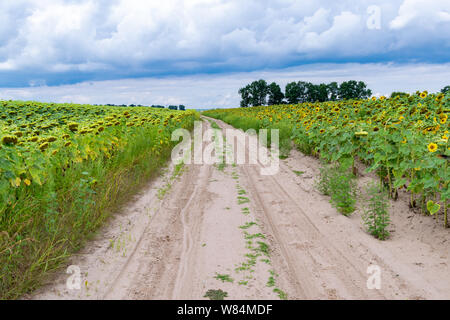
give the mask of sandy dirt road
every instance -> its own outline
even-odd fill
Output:
[[[391,204],[392,236],[388,241],[380,242],[364,232],[358,211],[349,218],[340,215],[330,204],[327,198],[314,189],[314,179],[318,173],[318,161],[293,150],[289,158],[281,161],[278,173],[274,175],[260,175],[260,164],[225,165],[193,164],[175,167],[171,164],[163,176],[154,181],[123,208],[85,249],[71,259],[70,264],[80,273],[79,282],[76,273],[68,274],[63,271],[52,278],[48,284],[26,298],[35,299],[203,299],[208,290],[221,290],[227,294],[228,299],[450,299],[449,262],[449,232],[440,228],[432,218],[410,212],[405,201],[400,200]],[[370,276],[367,269],[375,264],[380,269],[381,289],[369,289],[367,283]],[[361,189],[374,177],[362,174],[358,181]],[[203,124],[204,131],[211,127],[210,120],[205,118]],[[71,284],[80,283],[80,289],[67,287],[68,279]],[[226,124],[215,120],[221,129],[231,128]],[[237,150],[228,145],[226,152],[231,154]],[[245,142],[246,157],[251,152]],[[246,142],[256,137],[246,135]]]

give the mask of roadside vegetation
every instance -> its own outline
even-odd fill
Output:
[[[351,175],[357,176],[356,162],[361,162],[367,167],[366,172],[376,172],[390,199],[397,200],[400,189],[406,190],[409,194],[411,208],[435,217],[438,222],[448,228],[448,207],[450,174],[448,168],[450,149],[448,144],[449,130],[450,96],[449,91],[431,94],[425,91],[412,94],[394,95],[393,99],[384,97],[363,99],[320,102],[307,102],[299,104],[287,104],[229,109],[205,110],[204,115],[222,120],[233,126],[244,130],[253,129],[280,129],[280,144],[286,146],[293,142],[298,149],[305,154],[317,157],[338,171],[322,172],[336,177],[327,181],[325,193],[330,194],[336,207],[345,214],[350,214],[354,209],[353,179]]]
[[[14,101],[1,101],[0,114],[0,299],[13,299],[38,287],[45,279],[49,273],[59,268],[71,254],[77,252],[111,214],[165,165],[176,142],[170,142],[171,131],[177,128],[191,129],[198,114],[191,111],[172,111],[161,109],[141,107],[127,108],[122,107],[77,105]]]

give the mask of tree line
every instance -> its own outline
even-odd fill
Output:
[[[264,79],[253,82],[244,87],[239,89],[239,93],[241,97],[241,107],[286,104],[294,104],[306,102],[319,102],[352,99],[365,99],[371,96],[372,92],[364,82],[352,80],[343,82],[339,84],[336,82],[316,84],[302,81],[288,83],[285,88],[285,92],[283,93],[280,86],[274,82],[268,84]]]
[[[126,107],[144,107],[143,105],[137,104],[139,105],[132,104],[128,105],[124,104],[119,105],[113,104],[103,104],[106,106]],[[169,105],[167,108],[171,110],[176,110],[185,111],[186,109],[187,108],[183,105],[175,106],[177,105]],[[165,106],[161,105],[151,105],[152,108],[159,108],[163,109],[166,108]],[[96,106],[99,104],[93,104]]]
[[[168,109],[173,110],[178,110],[185,111],[185,106],[183,105],[175,106],[177,105],[170,105],[169,104]],[[165,106],[159,105],[153,105],[150,107],[157,108],[165,108]]]

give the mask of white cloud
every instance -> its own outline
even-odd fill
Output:
[[[431,27],[441,22],[450,22],[450,1],[446,0],[404,0],[398,11],[398,15],[391,21],[390,26],[391,29],[401,29],[413,24],[416,25]]]
[[[449,0],[362,0],[357,3],[349,0],[338,1],[258,0],[96,0],[17,0],[0,2],[0,72],[16,70],[27,76],[27,72],[50,74],[74,72],[92,72],[133,75],[137,73],[154,74],[159,73],[172,74],[186,72],[208,72],[212,70],[244,70],[283,66],[314,61],[334,61],[339,58],[348,61],[371,61],[400,49],[413,59],[421,52],[412,50],[422,43],[427,44],[428,60],[433,61],[435,51],[442,55],[442,46],[450,47],[450,35],[441,31],[450,26]],[[381,30],[375,31],[366,29],[367,6],[380,5],[382,21]],[[434,46],[429,44],[435,39],[445,40]],[[418,28],[426,30],[425,36]]]

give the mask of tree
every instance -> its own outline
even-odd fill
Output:
[[[445,94],[449,92],[450,90],[450,86],[448,86],[444,87],[441,91],[441,93],[444,93]]]
[[[339,88],[339,99],[345,100],[346,99],[366,99],[372,95],[372,91],[370,89],[366,89],[367,85],[364,82],[360,81],[358,82],[354,80],[350,80],[342,83]]]
[[[292,104],[295,104],[299,102],[300,94],[300,90],[296,82],[291,82],[286,85],[285,92],[285,96],[288,102]]]
[[[268,90],[268,96],[269,94],[268,103],[270,105],[276,105],[281,104],[284,98],[284,94],[283,94],[279,85],[274,82],[273,82],[269,85]]]
[[[285,92],[285,96],[289,103],[293,104],[305,102],[308,100],[308,89],[309,83],[301,81],[297,82],[292,82],[287,84],[286,87]]]
[[[251,102],[250,95],[250,85],[248,85],[244,87],[239,89],[239,94],[241,95],[241,99],[240,106],[243,107],[247,107],[249,106]]]
[[[328,86],[324,83],[317,85],[308,82],[307,87],[307,98],[306,100],[310,102],[323,102],[328,100]]]
[[[169,108],[171,110],[177,110],[178,108],[178,107],[173,105],[169,105],[168,109]]]
[[[339,86],[337,82],[332,82],[327,85],[328,96],[328,100],[331,101],[335,101],[338,99],[339,95]]]
[[[252,105],[255,106],[261,106],[266,105],[266,99],[268,92],[268,86],[266,81],[262,79],[260,79],[260,80],[252,82],[249,89],[250,93],[250,100]]]
[[[185,111],[185,106],[183,105],[179,105],[178,108],[179,110],[184,111]]]

